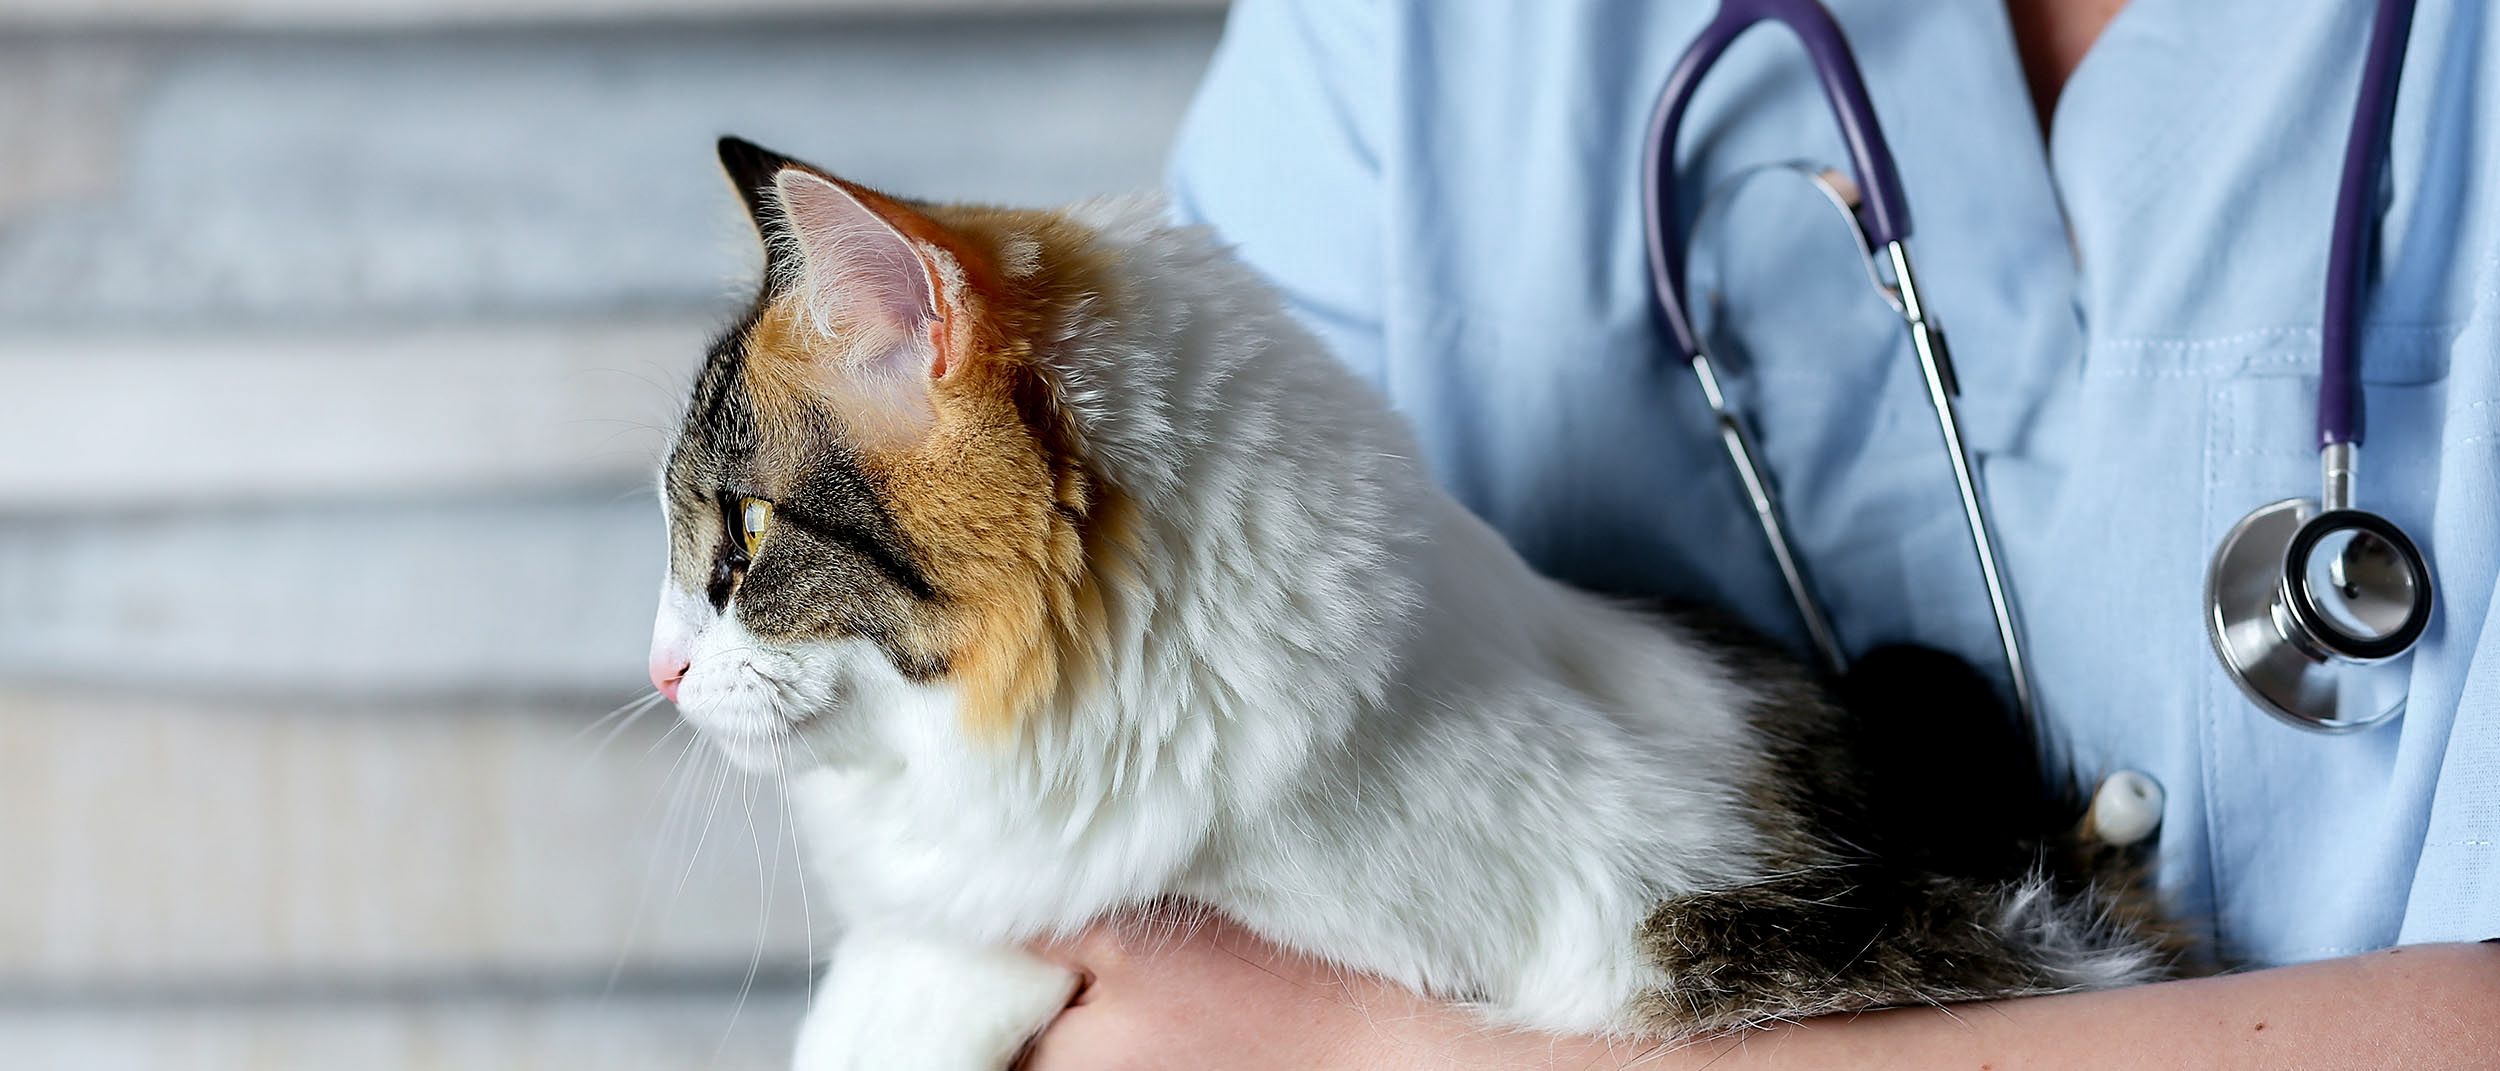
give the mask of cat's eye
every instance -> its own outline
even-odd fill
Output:
[[[734,535],[747,557],[751,559],[757,555],[764,538],[772,523],[773,506],[770,502],[754,497],[742,497],[738,503]]]

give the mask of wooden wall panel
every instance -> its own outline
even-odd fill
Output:
[[[131,332],[84,330],[0,333],[0,513],[221,506],[302,499],[491,494],[530,488],[629,487],[646,483],[715,325],[703,322],[434,326],[396,330]]]
[[[645,654],[664,560],[663,521],[648,491],[589,490],[444,501],[413,499],[31,516],[0,520],[0,675],[70,684],[93,682],[204,694],[321,695],[350,698],[502,695],[604,697],[645,687]]]
[[[768,971],[798,973],[809,926],[777,794],[725,768],[659,708],[601,748],[598,707],[485,701],[458,706],[341,705],[38,690],[9,684],[0,695],[0,968],[0,994],[31,988],[105,993],[228,986],[474,982],[534,978],[561,985],[595,984],[611,970],[732,974],[760,953]]]
[[[869,184],[922,198],[1045,204],[1151,187],[1220,24],[1211,10],[1114,17],[905,18],[543,25],[408,32],[259,33],[23,32],[0,25],[0,330],[208,333],[258,329],[377,336],[471,324],[725,319],[751,291],[756,241],[712,154],[718,136],[737,132]]]
[[[557,20],[576,21],[634,18],[692,19],[767,16],[823,16],[1038,13],[1062,14],[1221,9],[1226,0],[0,0],[0,24],[93,26],[98,24],[163,26],[240,25],[290,27],[392,27]]]
[[[92,1003],[34,1008],[0,1004],[0,1064],[16,1071],[640,1071],[781,1071],[786,1067],[802,1002],[801,989],[771,985],[740,999],[735,992],[627,992],[609,996],[487,995],[459,998],[254,1001],[235,1006],[213,1003]]]

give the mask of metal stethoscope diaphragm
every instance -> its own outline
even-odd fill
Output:
[[[2291,499],[2264,506],[2237,524],[2221,543],[2206,576],[2207,631],[2227,672],[2251,701],[2295,726],[2329,732],[2347,732],[2380,724],[2403,711],[2405,687],[2397,673],[2370,669],[2407,651],[2429,623],[2433,588],[2426,559],[2399,527],[2374,513],[2348,508],[2321,508],[2318,500]]]

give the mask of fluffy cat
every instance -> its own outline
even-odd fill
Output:
[[[707,738],[742,764],[784,774],[818,875],[847,927],[799,1039],[798,1068],[1000,1069],[1061,1009],[1075,979],[1019,946],[1128,906],[1176,897],[1212,907],[1278,943],[1478,1007],[1492,1023],[1673,1038],[1826,1011],[2119,985],[2157,976],[2163,959],[2114,905],[2119,888],[2089,865],[2049,868],[2030,756],[1993,715],[1953,727],[1993,753],[1955,775],[2008,793],[1981,807],[1948,795],[1893,742],[1986,690],[1955,665],[1907,654],[1889,662],[1906,709],[1847,718],[1801,670],[1720,630],[1607,601],[1543,578],[1430,480],[1403,423],[1287,316],[1271,290],[1200,230],[1170,227],[1154,199],[1101,200],[1054,212],[920,204],[882,195],[732,138],[719,152],[768,249],[760,296],[711,349],[661,478],[672,553],[652,650],[654,679]]]

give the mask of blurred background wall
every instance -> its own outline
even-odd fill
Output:
[[[778,796],[690,750],[666,708],[632,723],[599,717],[638,696],[662,540],[647,478],[703,341],[751,285],[752,238],[710,155],[714,136],[735,131],[867,183],[923,197],[1049,202],[1149,185],[1221,23],[1217,0],[0,0],[0,1069],[772,1068],[782,1066],[804,995],[811,933]]]

